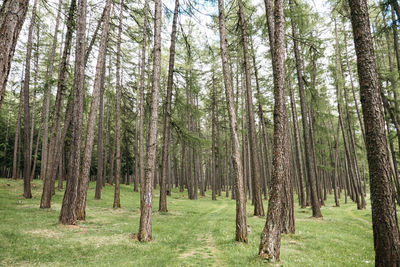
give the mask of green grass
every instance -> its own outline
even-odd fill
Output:
[[[265,218],[253,217],[251,204],[247,206],[248,223],[251,229],[248,245],[234,242],[235,230],[235,202],[222,196],[216,201],[212,201],[209,195],[196,201],[187,199],[186,193],[172,192],[172,196],[167,199],[169,212],[164,214],[158,213],[158,190],[155,191],[153,213],[153,241],[149,243],[140,243],[131,237],[138,231],[139,215],[139,193],[133,193],[133,186],[121,185],[121,209],[116,210],[112,209],[113,197],[113,187],[107,185],[103,190],[101,200],[94,200],[95,183],[91,183],[88,193],[87,220],[76,227],[58,225],[58,219],[63,192],[57,191],[50,210],[39,210],[41,191],[41,181],[33,181],[33,199],[22,199],[23,182],[0,178],[0,265],[40,265],[63,266],[69,265],[120,266],[258,266],[268,264],[257,256],[260,234],[265,223]],[[370,205],[367,210],[357,211],[354,203],[344,204],[339,208],[333,207],[333,200],[329,199],[326,206],[322,207],[323,219],[313,219],[309,208],[301,210],[296,206],[295,212],[296,226],[296,235],[283,235],[281,247],[281,261],[273,266],[374,266],[374,257]]]

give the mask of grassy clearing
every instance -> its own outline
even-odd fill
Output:
[[[250,229],[249,244],[239,244],[234,241],[235,202],[222,196],[212,202],[210,196],[195,201],[187,199],[186,193],[180,193],[174,190],[168,200],[169,213],[163,214],[153,212],[153,242],[143,244],[133,239],[133,234],[137,232],[139,220],[139,193],[134,193],[132,186],[121,185],[121,209],[116,210],[112,209],[113,197],[113,187],[107,185],[103,190],[101,200],[94,200],[95,183],[89,185],[86,222],[80,222],[78,226],[65,226],[57,224],[63,193],[57,191],[50,210],[39,210],[41,191],[41,181],[33,181],[33,199],[22,199],[23,182],[0,178],[0,265],[50,265],[54,266],[77,265],[93,265],[98,266],[109,265],[120,266],[124,265],[147,266],[259,266],[268,264],[257,257],[260,234],[266,219],[252,216],[252,207],[248,203],[247,210]],[[356,204],[342,204],[341,208],[333,208],[333,200],[329,199],[326,206],[322,208],[324,219],[311,219],[311,209],[295,209],[296,227],[296,234],[283,236],[281,248],[281,262],[272,266],[374,266],[374,256],[370,205],[363,211],[356,211]],[[158,211],[158,192],[156,189],[153,210]]]

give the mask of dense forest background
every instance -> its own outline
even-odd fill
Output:
[[[320,209],[331,194],[337,207],[344,203],[353,202],[356,209],[366,209],[370,196],[373,202],[384,202],[380,208],[372,206],[374,227],[378,225],[381,207],[389,207],[391,230],[396,249],[391,250],[391,263],[399,263],[400,247],[395,204],[400,204],[399,160],[400,156],[400,103],[399,99],[400,47],[399,39],[400,9],[398,0],[367,1],[345,0],[310,1],[304,0],[226,1],[135,1],[129,0],[111,1],[76,0],[28,1],[4,0],[0,12],[1,34],[11,30],[2,20],[12,8],[25,9],[26,16],[13,50],[0,49],[2,58],[12,53],[8,79],[1,75],[0,130],[0,177],[17,179],[24,178],[24,197],[31,197],[30,181],[44,180],[40,208],[50,208],[52,196],[66,189],[59,219],[62,224],[76,224],[77,220],[86,220],[86,198],[100,199],[105,184],[115,185],[113,208],[120,208],[120,183],[133,186],[133,191],[140,191],[141,215],[138,237],[139,241],[151,241],[152,190],[159,190],[159,211],[168,212],[167,198],[175,187],[195,201],[210,190],[212,199],[228,197],[236,200],[236,241],[247,242],[246,201],[253,203],[254,216],[268,216],[262,236],[259,254],[266,258],[279,259],[280,233],[295,233],[293,206],[312,207],[312,217],[318,218],[324,215]],[[95,196],[88,195],[88,184],[96,181]],[[375,99],[373,108],[368,109],[369,99]],[[264,207],[263,199],[269,199],[269,206]],[[374,237],[380,232],[374,228]]]

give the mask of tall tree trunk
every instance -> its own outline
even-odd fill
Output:
[[[216,121],[215,108],[216,104],[215,79],[214,73],[213,71],[212,80],[212,105],[211,110],[212,122],[211,120],[212,126],[211,125],[212,131],[212,149],[211,154],[212,152],[212,158],[211,162],[212,166],[211,176],[212,192],[212,200],[216,200],[216,186],[217,172],[216,174],[217,169],[216,144]]]
[[[144,177],[145,173],[144,164],[144,133],[144,104],[145,98],[144,100],[145,84],[146,53],[147,39],[147,30],[148,24],[147,15],[149,7],[148,6],[148,0],[144,0],[144,7],[143,11],[144,13],[143,34],[142,45],[141,49],[140,76],[140,82],[139,89],[140,93],[139,108],[139,169],[140,183],[141,191],[140,189],[141,205],[144,203],[143,196],[144,188],[143,190],[144,184]]]
[[[293,124],[295,152],[295,158],[296,164],[298,168],[299,190],[298,189],[299,200],[301,208],[305,208],[306,206],[306,201],[304,191],[304,181],[303,162],[301,152],[299,130],[297,115],[297,110],[293,92],[290,81],[288,79],[288,84],[290,99],[291,109]]]
[[[365,126],[367,155],[369,165],[371,196],[372,217],[374,238],[375,258],[375,266],[396,266],[400,265],[400,238],[394,198],[390,177],[389,153],[387,147],[387,143],[384,128],[384,117],[378,81],[378,77],[375,62],[374,51],[370,28],[368,9],[366,0],[349,0],[355,48],[357,57],[357,64],[360,88],[361,100]]]
[[[170,146],[169,140],[170,138],[170,129],[171,111],[172,93],[173,81],[173,77],[175,58],[176,29],[177,20],[178,16],[179,4],[179,0],[175,0],[175,6],[173,20],[171,37],[170,52],[168,71],[167,92],[165,104],[164,121],[163,145],[162,150],[162,165],[160,181],[160,192],[159,207],[159,211],[163,212],[167,212],[166,189],[166,183],[168,172],[168,158]]]
[[[81,148],[83,109],[84,87],[84,61],[86,42],[86,15],[87,5],[86,0],[79,0],[78,5],[78,16],[77,20],[78,24],[77,33],[75,61],[74,88],[74,99],[72,120],[72,139],[70,151],[70,159],[68,168],[69,172],[61,210],[59,219],[60,223],[73,225],[76,224],[77,216],[76,211],[78,184],[78,180],[80,176]]]
[[[274,132],[273,169],[269,202],[266,223],[261,235],[261,239],[259,249],[259,255],[264,258],[274,261],[280,259],[280,245],[284,211],[283,211],[286,199],[283,195],[285,189],[282,187],[288,186],[288,179],[290,179],[290,155],[289,136],[288,119],[285,100],[285,53],[284,30],[284,0],[275,0],[274,15],[274,21],[275,29],[274,36],[273,55],[272,59],[273,65],[274,91],[274,98],[275,102],[274,109]]]
[[[19,106],[17,119],[16,130],[14,140],[13,164],[12,177],[13,179],[17,179],[20,178],[19,175],[19,159],[18,154],[19,148],[21,141],[20,133],[21,131],[21,118],[23,110],[24,96],[23,86],[24,74],[24,67],[23,65],[23,70],[22,72],[20,93]]]
[[[312,152],[312,147],[309,130],[310,128],[306,103],[306,97],[304,87],[303,72],[298,44],[297,29],[294,22],[292,17],[291,21],[293,40],[296,63],[297,76],[299,89],[302,119],[304,140],[305,156],[307,175],[310,186],[311,200],[313,215],[313,217],[322,217],[320,209],[320,204],[318,200],[317,190],[316,179],[314,168],[314,164]],[[292,0],[290,0],[291,13],[294,14],[293,8],[293,4]]]
[[[34,0],[31,19],[28,32],[26,60],[25,63],[25,73],[23,91],[24,89],[24,192],[23,196],[26,198],[32,198],[30,179],[31,167],[31,156],[30,133],[30,111],[29,104],[30,76],[31,54],[32,54],[33,32],[36,18],[37,0]]]
[[[73,33],[75,29],[75,22],[76,0],[72,0],[69,8],[67,20],[67,30],[65,36],[65,43],[59,65],[56,99],[53,114],[53,120],[50,135],[50,140],[47,159],[47,166],[41,165],[41,168],[47,168],[46,172],[46,176],[42,177],[43,181],[43,189],[40,208],[50,208],[51,204],[51,178],[55,175],[57,166],[57,159],[60,157],[66,134],[71,120],[72,110],[72,98],[68,99],[68,101],[63,131],[61,131],[61,111],[66,88],[66,84],[68,64],[71,51]]]
[[[243,11],[243,4],[241,0],[239,0],[239,12],[242,40],[244,58],[245,68],[245,76],[247,99],[247,105],[248,127],[250,146],[250,154],[252,174],[253,195],[254,199],[254,216],[265,216],[262,200],[262,193],[260,171],[260,166],[258,157],[258,153],[256,137],[256,132],[254,115],[253,98],[251,84],[251,78],[250,63],[248,49],[248,45],[246,29],[246,24]]]
[[[116,166],[115,183],[115,187],[113,208],[121,208],[120,201],[120,187],[121,165],[121,144],[120,146],[121,140],[120,134],[121,128],[120,110],[121,102],[121,80],[120,76],[121,58],[121,44],[122,26],[124,2],[125,1],[121,0],[120,7],[120,11],[118,31],[117,50],[117,54],[116,77],[116,122],[115,126],[116,158]]]
[[[61,14],[61,10],[62,0],[59,0],[58,9],[54,34],[51,52],[49,58],[49,64],[47,69],[46,78],[44,86],[44,96],[42,113],[43,129],[42,143],[41,164],[41,169],[40,176],[46,181],[46,175],[48,163],[47,164],[48,158],[48,145],[49,113],[51,90],[53,82],[53,72],[55,55],[57,44],[57,40],[59,24]],[[57,158],[56,162],[59,160]]]
[[[98,163],[97,166],[97,171],[95,199],[100,199],[101,197],[101,190],[103,186],[103,165],[104,161],[103,160],[104,150],[103,146],[104,140],[103,135],[104,137],[104,130],[103,132],[104,124],[104,101],[105,79],[105,68],[106,60],[105,58],[103,65],[104,63],[102,70],[100,86],[101,86],[100,91],[100,106],[99,111],[98,134],[97,158]]]
[[[0,9],[0,109],[2,104],[6,88],[9,72],[10,72],[11,64],[13,58],[18,37],[25,19],[29,4],[29,0],[4,0]]]
[[[239,242],[248,242],[248,236],[246,218],[246,200],[245,185],[243,177],[242,163],[240,155],[240,145],[237,130],[237,122],[233,96],[232,73],[231,66],[229,63],[229,57],[227,41],[225,21],[224,2],[223,0],[218,0],[219,20],[220,43],[221,57],[223,70],[225,90],[230,127],[232,153],[231,157],[233,166],[233,171],[232,176],[235,180],[235,186],[236,190],[235,194],[236,198],[236,235],[235,240]]]
[[[79,220],[85,220],[86,212],[85,213],[87,193],[89,182],[89,176],[92,154],[97,113],[102,84],[103,80],[102,77],[105,65],[107,45],[108,38],[111,7],[111,0],[107,0],[106,7],[105,19],[102,32],[99,49],[96,67],[96,71],[93,88],[90,109],[89,116],[87,122],[87,127],[84,152],[82,161],[78,187],[78,192],[76,212],[77,218]],[[119,132],[117,128],[115,132]],[[117,97],[117,103],[118,101],[118,95]]]
[[[155,170],[155,166],[157,139],[158,103],[160,85],[161,63],[161,27],[162,5],[162,0],[155,0],[155,11],[154,34],[153,77],[152,92],[150,110],[149,124],[147,140],[147,145],[146,164],[144,176],[144,182],[142,190],[143,190],[141,202],[141,209],[140,224],[138,236],[139,241],[151,241],[152,237],[152,215],[153,181]]]

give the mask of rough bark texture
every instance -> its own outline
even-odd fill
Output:
[[[120,187],[121,165],[121,139],[120,135],[121,127],[120,111],[121,103],[121,90],[120,77],[121,55],[121,45],[122,23],[124,2],[125,1],[121,0],[119,22],[118,30],[117,51],[116,79],[116,117],[115,132],[116,154],[116,164],[115,183],[115,187],[113,208],[121,208],[120,201]]]
[[[81,151],[82,125],[84,89],[84,61],[86,42],[86,11],[87,9],[86,0],[79,0],[78,9],[78,27],[77,32],[75,62],[74,85],[74,99],[72,118],[73,120],[72,139],[70,151],[69,173],[61,210],[59,221],[63,224],[76,224],[77,217],[76,216],[76,205],[77,199],[78,181],[80,173]]]
[[[162,146],[162,165],[160,181],[160,190],[159,211],[167,212],[167,207],[166,194],[167,196],[166,184],[168,168],[168,163],[170,131],[171,109],[172,96],[173,78],[175,58],[175,51],[177,20],[178,16],[179,4],[179,0],[175,0],[175,6],[173,20],[171,37],[170,52],[169,64],[168,71],[167,92],[165,104],[164,123],[163,148]]]
[[[248,235],[246,219],[246,199],[245,186],[243,176],[243,170],[242,165],[239,139],[237,131],[237,121],[233,96],[232,71],[229,62],[229,58],[227,41],[224,8],[224,0],[218,0],[219,18],[220,46],[224,79],[225,91],[227,106],[229,117],[232,152],[232,160],[233,170],[232,176],[235,180],[236,212],[236,241],[241,242],[248,242]]]
[[[274,34],[273,65],[274,91],[274,98],[275,102],[274,111],[274,132],[273,169],[269,202],[266,223],[261,235],[261,240],[259,250],[259,255],[272,261],[279,260],[280,254],[280,248],[283,210],[283,189],[290,174],[290,157],[289,136],[288,119],[285,100],[285,68],[284,64],[285,58],[284,27],[284,0],[275,0],[274,19],[275,30]]]
[[[140,66],[140,82],[139,113],[139,166],[140,186],[141,188],[140,193],[141,199],[141,203],[143,203],[143,197],[142,193],[144,192],[142,188],[144,185],[144,144],[144,107],[145,77],[145,73],[146,63],[145,65],[146,57],[147,35],[147,28],[148,20],[147,22],[148,4],[148,0],[145,0],[143,12],[144,12],[143,36],[142,43],[141,59]]]
[[[4,96],[11,64],[13,57],[18,37],[25,19],[29,4],[29,0],[4,0],[0,9],[0,109],[2,104]]]
[[[241,0],[239,0],[239,16],[242,38],[243,52],[244,56],[245,70],[245,79],[247,99],[247,117],[248,126],[250,149],[250,154],[252,178],[253,187],[254,207],[254,216],[265,216],[262,200],[262,193],[260,171],[260,166],[258,157],[258,153],[256,137],[256,131],[254,113],[253,98],[251,80],[250,60],[249,59],[248,45],[246,29],[246,24],[243,11],[243,4]]]
[[[101,190],[103,186],[103,162],[104,164],[103,158],[104,150],[103,146],[104,140],[103,141],[104,132],[103,130],[104,126],[104,101],[105,79],[105,68],[106,60],[104,60],[104,65],[102,71],[101,77],[100,102],[99,112],[98,133],[97,158],[98,162],[97,167],[97,173],[96,186],[95,199],[100,199],[101,197]]]
[[[384,118],[374,54],[373,44],[370,29],[370,25],[367,4],[365,0],[349,0],[355,48],[357,57],[357,66],[359,79],[361,100],[365,127],[367,155],[369,166],[371,198],[373,230],[375,254],[375,266],[400,266],[400,238],[393,191],[390,175],[389,152],[387,148],[387,142],[384,129]]]
[[[96,67],[96,71],[93,88],[89,115],[87,123],[87,129],[85,143],[84,153],[81,166],[81,170],[79,178],[78,190],[77,207],[76,212],[78,220],[85,220],[85,215],[86,201],[89,179],[89,173],[90,169],[94,137],[97,113],[99,102],[102,78],[103,71],[105,66],[105,62],[110,20],[111,0],[107,0],[106,5],[105,19],[100,42],[99,50]]]
[[[138,237],[139,241],[151,241],[152,237],[152,210],[153,186],[154,174],[156,170],[155,165],[156,160],[157,132],[158,110],[158,102],[160,86],[161,64],[161,28],[162,6],[162,0],[155,0],[155,11],[154,34],[153,76],[149,123],[147,142],[146,164],[145,168],[143,189],[142,197],[140,223]]]

